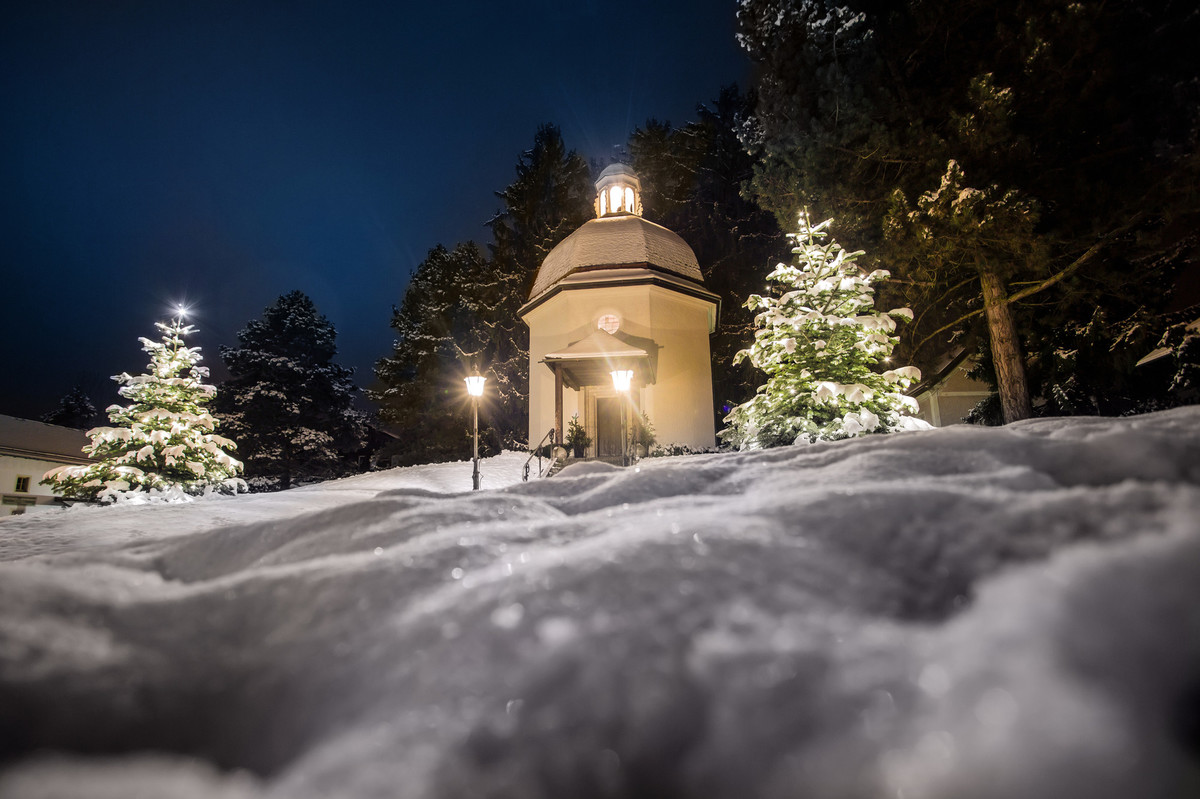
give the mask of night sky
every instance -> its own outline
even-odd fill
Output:
[[[391,351],[390,308],[400,302],[409,274],[435,244],[490,240],[485,223],[501,206],[493,194],[514,180],[516,161],[542,122],[560,125],[567,144],[589,159],[607,163],[631,130],[652,117],[682,124],[730,82],[746,87],[750,67],[736,45],[734,0],[474,2],[282,2],[170,0],[52,2],[21,0],[0,11],[0,259],[2,267],[4,367],[0,376],[0,413],[37,418],[80,383],[100,408],[119,400],[109,375],[145,369],[138,336],[158,337],[153,326],[180,300],[192,306],[205,362],[221,378],[218,346],[236,344],[235,333],[284,292],[304,290],[338,329],[339,362],[356,368],[359,385],[370,383],[372,362]]]

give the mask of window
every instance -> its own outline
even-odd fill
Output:
[[[600,317],[597,322],[597,327],[611,334],[615,334],[619,328],[620,320],[618,316],[614,314],[607,314]]]
[[[30,482],[30,476],[17,476],[15,484],[14,492],[28,493]]]

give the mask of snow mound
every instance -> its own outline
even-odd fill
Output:
[[[484,464],[486,491],[468,492],[470,464],[404,469],[288,492],[179,506],[74,511],[0,525],[0,736],[0,797],[169,795],[183,797],[933,797],[1192,797],[1200,791],[1200,407],[1133,418],[1046,420],[989,429],[958,427],[756,452],[649,459],[630,469],[574,467],[549,480],[519,483],[521,458],[511,453]]]

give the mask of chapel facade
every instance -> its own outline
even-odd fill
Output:
[[[642,217],[640,180],[625,164],[614,164],[603,171],[596,182],[595,216],[557,245],[542,263],[520,315],[530,330],[529,440],[534,446],[553,428],[555,444],[563,444],[565,425],[576,414],[592,441],[588,457],[614,458],[626,451],[631,432],[643,415],[651,422],[659,445],[682,444],[698,450],[715,446],[709,335],[716,329],[720,304],[718,296],[706,290],[694,251],[677,234]]]

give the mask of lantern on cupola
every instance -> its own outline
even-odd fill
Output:
[[[641,216],[642,212],[640,181],[630,168],[623,164],[614,164],[605,170],[597,182],[596,214],[598,218],[617,215],[632,214]]]

